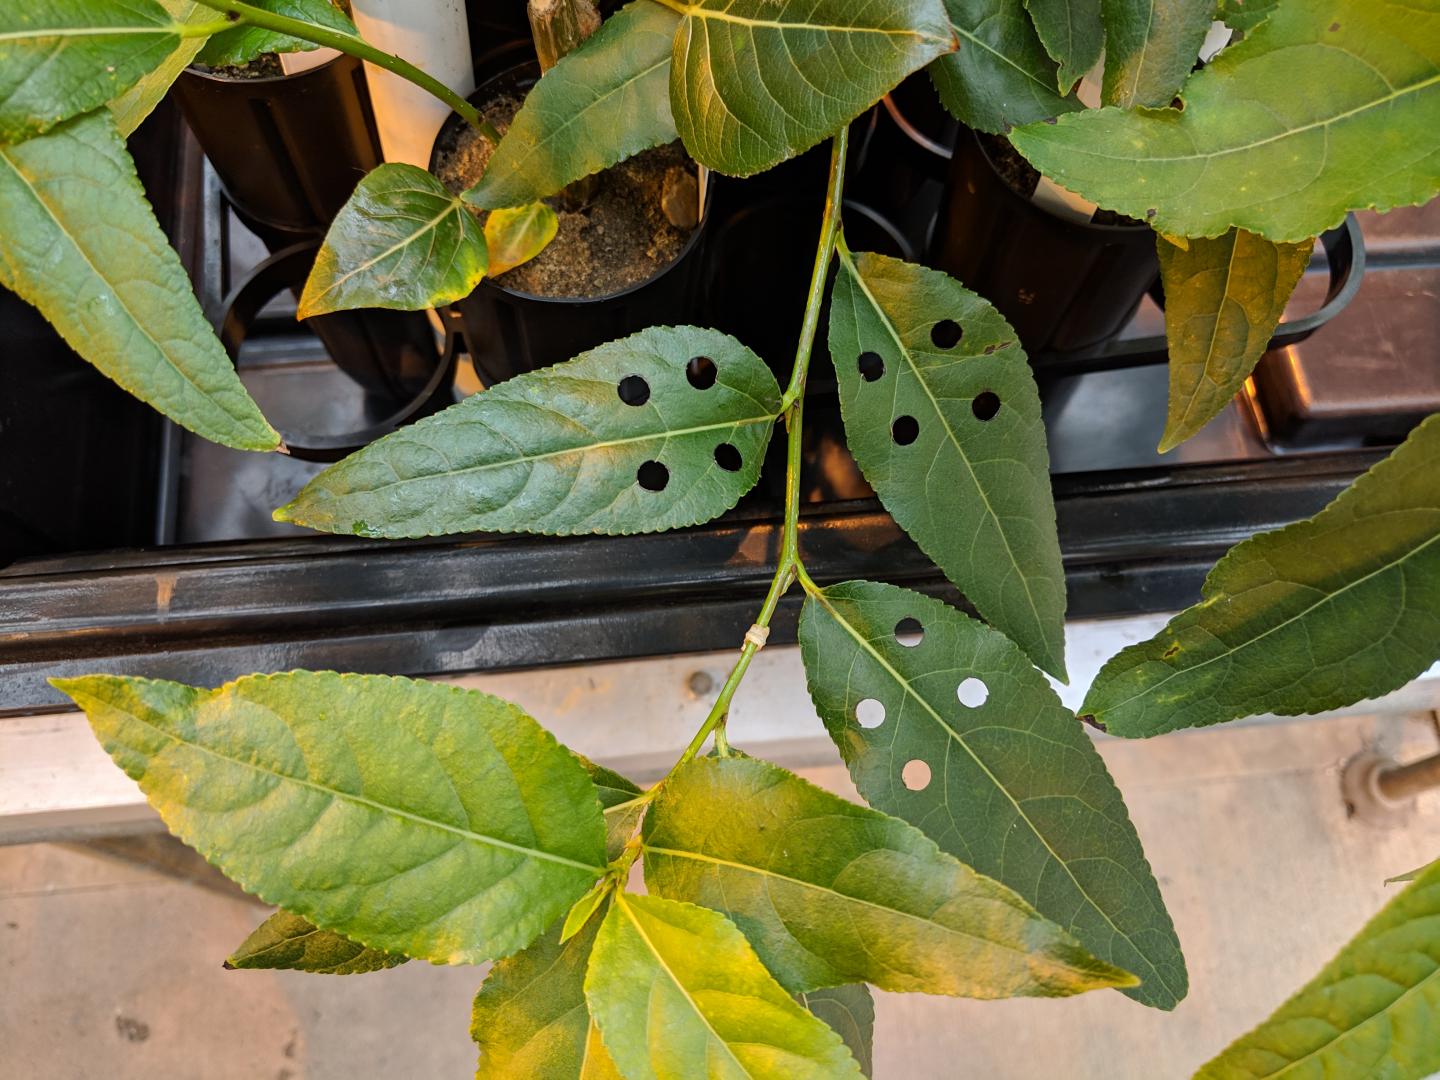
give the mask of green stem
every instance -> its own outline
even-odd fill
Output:
[[[787,429],[787,465],[785,507],[780,556],[769,590],[753,625],[767,630],[782,597],[798,577],[807,580],[798,551],[798,528],[804,389],[829,271],[839,235],[848,129],[843,129],[833,140],[827,197],[803,325],[789,386],[781,402]],[[731,701],[761,645],[748,638],[704,722],[671,770],[642,797],[653,798],[673,773],[695,758],[711,734],[723,732]]]
[[[501,138],[494,126],[480,116],[476,108],[441,82],[403,59],[375,48],[359,37],[316,25],[312,23],[271,12],[240,0],[198,0],[201,4],[214,10],[225,12],[235,17],[226,27],[242,22],[323,46],[328,46],[376,65],[409,81],[440,99],[475,128],[494,147]]]
[[[220,22],[203,24],[177,24],[173,30],[183,39],[201,37],[206,38],[226,30],[231,29],[236,25],[233,21],[228,20]]]

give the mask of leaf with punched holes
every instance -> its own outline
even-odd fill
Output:
[[[14,143],[42,133],[62,121],[94,109],[127,90],[181,45],[180,27],[167,10],[153,0],[11,0],[0,5],[0,143]]]
[[[196,299],[185,270],[147,203],[135,168],[109,110],[99,109],[16,145],[0,148],[0,284],[36,306],[78,354],[129,392],[202,437],[237,449],[271,450],[280,440],[247,392]]]
[[[837,1033],[798,1004],[768,973],[740,931],[716,911],[688,904],[619,892],[600,927],[585,982],[585,998],[616,1066],[630,1080],[690,1077],[745,1077],[754,1080],[823,1080],[860,1076],[860,1068]]]
[[[364,946],[332,931],[322,930],[300,916],[282,910],[274,913],[252,932],[225,962],[226,969],[275,969],[298,970],[310,973],[345,975],[365,973],[389,969],[407,962],[407,957]]]
[[[1101,0],[1105,33],[1105,67],[1102,91],[1103,104],[1127,108],[1168,106],[1194,66],[1215,14],[1215,0]]]
[[[371,307],[421,311],[467,297],[487,272],[489,261],[485,232],[471,211],[435,177],[414,165],[388,162],[371,171],[361,181],[331,225],[304,288],[297,312],[299,319],[336,311]]]
[[[769,168],[819,143],[880,99],[909,74],[955,47],[955,38],[941,0],[890,0],[883,4],[841,0],[659,0],[683,16],[674,37],[670,95],[675,125],[689,153],[700,163],[729,175],[748,176]]]
[[[804,1007],[838,1033],[858,1063],[863,1074],[867,1078],[873,1076],[874,1004],[869,988],[862,984],[821,989],[799,994],[797,998]]]
[[[883,256],[843,252],[831,304],[829,345],[839,382],[848,447],[887,510],[987,620],[1015,640],[1039,666],[1063,679],[1065,593],[1038,390],[1014,331],[991,305],[941,272]]]
[[[1298,244],[1276,244],[1247,231],[1235,229],[1216,239],[1190,239],[1183,248],[1157,234],[1156,240],[1166,305],[1166,326],[1170,373],[1168,419],[1158,450],[1164,453],[1191,437],[1228,405],[1242,387],[1270,341],[1290,296],[1308,264],[1314,247],[1312,239]]]
[[[1122,799],[1091,741],[1042,676],[1004,636],[941,602],[898,587],[854,580],[808,595],[798,632],[810,693],[862,796],[875,808],[910,821],[967,866],[1008,886],[1102,960],[1140,977],[1141,985],[1123,992],[1146,1004],[1170,1010],[1185,996],[1186,968],[1174,930]]]
[[[468,202],[486,208],[519,206],[555,193],[576,181],[646,149],[673,141],[677,136],[669,98],[671,57],[678,15],[649,0],[633,0],[572,52],[566,55],[532,88],[488,164],[483,177],[463,195]]]
[[[1124,649],[1103,667],[1087,694],[1082,711],[1115,735],[1144,737],[1266,713],[1296,715],[1336,709],[1398,689],[1440,658],[1440,414],[1436,414],[1419,426],[1398,449],[1359,478],[1315,517],[1252,538],[1232,548],[1211,571],[1203,585],[1201,602],[1173,618],[1154,639]]]
[[[1058,64],[1058,89],[1063,93],[1071,89],[1098,61],[1106,44],[1106,27],[1101,18],[1101,0],[1025,0],[1025,6],[1033,22],[1035,29],[1047,52]]]
[[[1348,210],[1423,204],[1440,188],[1440,5],[1396,0],[1319,0],[1283,3],[1240,42],[1225,49],[1182,87],[1183,109],[1090,110],[1014,129],[1010,141],[1046,176],[1102,206],[1149,222],[1169,236],[1216,237],[1237,226],[1279,242],[1301,242],[1339,224]]]
[[[736,757],[693,761],[671,777],[647,815],[644,832],[645,880],[651,893],[720,910],[743,931],[768,969],[792,993],[864,981],[891,992],[923,992],[989,999],[1020,996],[1065,997],[1097,988],[1135,986],[1135,976],[1098,960],[1008,888],[973,871],[905,821],[846,801],[768,762]]]
[[[100,675],[51,681],[86,711],[101,745],[139,785],[171,831],[248,891],[364,946],[441,963],[475,963],[509,954],[534,940],[600,877],[604,864],[604,826],[594,787],[577,759],[518,707],[486,694],[418,680],[379,676],[294,672],[282,675],[248,676],[211,691],[165,681]]]
[[[620,1075],[602,1041],[585,1001],[584,980],[602,918],[592,918],[579,933],[562,944],[557,925],[525,950],[494,965],[472,1003],[471,1035],[481,1051],[476,1080],[530,1080],[537,1077],[558,1080],[619,1080]]]
[[[1048,118],[1083,107],[1074,95],[1057,92],[1057,67],[1043,46],[1021,0],[945,0],[951,25],[961,47],[932,61],[928,70],[944,105],[958,120],[973,128],[994,133],[1004,132],[1015,125]]]
[[[207,41],[198,58],[202,63],[214,67],[245,64],[266,53],[284,53],[314,49],[318,47],[309,41],[251,25],[243,25],[214,35]],[[275,14],[295,19],[323,29],[358,36],[355,26],[332,0],[247,0],[253,5]]]
[[[558,229],[558,215],[544,202],[534,202],[521,207],[491,211],[486,220],[484,230],[489,262],[488,271],[493,277],[535,258],[553,239]]]
[[[1240,1039],[1195,1073],[1195,1080],[1257,1080],[1285,1075],[1300,1078],[1347,1077],[1424,1078],[1440,1072],[1440,935],[1440,863],[1429,868],[1393,900],[1306,985],[1256,1029]]]
[[[726,334],[693,327],[653,327],[553,367],[520,375],[375,443],[320,474],[275,517],[320,530],[376,537],[410,537],[484,530],[554,534],[654,532],[699,523],[726,511],[755,484],[781,396],[770,370],[754,353]]]

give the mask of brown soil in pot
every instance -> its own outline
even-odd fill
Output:
[[[242,65],[227,65],[213,68],[199,63],[191,65],[197,71],[226,79],[243,80],[278,78],[285,74],[279,56],[274,53],[265,53]]]
[[[641,153],[605,171],[594,180],[594,193],[585,206],[570,210],[557,195],[547,200],[559,217],[556,237],[538,257],[493,279],[511,290],[547,297],[590,298],[614,294],[650,280],[675,261],[695,229],[673,226],[662,208],[668,173],[672,187],[682,174],[694,178],[696,167],[678,142]],[[459,125],[437,155],[439,179],[457,193],[481,179],[492,149],[470,125]],[[497,99],[481,111],[503,134],[521,103],[514,95]]]
[[[1038,185],[1041,175],[1003,136],[976,132],[977,136],[986,155],[1000,176],[1011,189],[1026,199],[1031,199]],[[1091,224],[1107,226],[1135,226],[1144,227],[1145,223],[1100,207],[1091,218]]]

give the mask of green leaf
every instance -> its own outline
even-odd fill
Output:
[[[652,893],[721,910],[742,930],[767,968],[792,992],[865,981],[892,992],[919,992],[989,999],[1020,996],[1061,997],[1105,987],[1136,985],[1136,977],[1100,962],[1008,888],[982,876],[946,854],[916,828],[886,814],[850,803],[764,761],[736,758],[695,760],[668,779],[646,820],[644,859],[646,884]]]
[[[488,695],[418,680],[327,672],[245,677],[213,691],[163,681],[100,675],[51,682],[85,710],[103,747],[139,785],[170,829],[248,891],[362,945],[439,963],[476,963],[523,948],[560,915],[602,874],[604,830],[593,787],[576,759],[518,707]]]
[[[46,131],[62,121],[90,111],[127,90],[181,44],[178,28],[167,11],[153,0],[12,0],[0,5],[0,143],[18,142]]]
[[[1190,240],[1184,249],[1157,235],[1157,247],[1166,303],[1166,330],[1169,349],[1170,387],[1167,425],[1158,447],[1161,454],[1187,440],[1224,409],[1241,388],[1270,341],[1290,296],[1309,263],[1313,250],[1313,239],[1296,244],[1277,244],[1244,230],[1232,229],[1220,238]]]
[[[200,436],[239,449],[269,450],[279,446],[279,438],[247,393],[194,296],[186,273],[155,219],[109,111],[103,109],[65,123],[46,134],[0,150],[0,283],[38,308],[74,350],[118,384]]]
[[[1321,0],[1281,4],[1259,27],[1185,82],[1182,110],[1091,110],[1014,130],[1010,141],[1047,177],[1105,207],[1147,221],[1166,234],[1214,237],[1238,226],[1278,242],[1300,242],[1340,223],[1348,210],[1424,203],[1440,189],[1440,9],[1429,1],[1419,6],[1394,0]]]
[[[1026,0],[1025,5],[1047,53],[1059,64],[1058,87],[1061,93],[1066,92],[1095,65],[1105,47],[1106,30],[1101,18],[1101,0]]]
[[[1172,1009],[1188,989],[1185,964],[1168,915],[1121,797],[1090,740],[1044,679],[1005,637],[934,599],[892,586],[860,581],[836,585],[807,597],[798,632],[810,693],[862,796],[874,807],[913,823],[964,864],[1008,886],[1102,960],[1140,976],[1143,985],[1124,992],[1148,1005]],[[911,647],[901,643],[896,633],[908,618],[919,621],[921,640]]]
[[[1194,66],[1215,14],[1216,0],[1101,0],[1105,30],[1105,69],[1102,88],[1103,103],[1124,108],[1168,106]]]
[[[263,54],[308,51],[318,47],[312,42],[251,25],[244,25],[213,35],[197,57],[201,63],[213,67],[245,64]],[[247,0],[253,5],[273,13],[306,22],[319,27],[359,37],[353,22],[329,0]]]
[[[1219,7],[1216,17],[1234,30],[1247,31],[1252,29],[1268,17],[1281,0],[1219,0]]]
[[[666,530],[709,520],[729,508],[755,484],[781,396],[771,372],[754,353],[726,334],[693,327],[652,327],[553,367],[520,375],[382,439],[320,474],[275,517],[319,530],[375,537],[413,537],[484,530],[570,535],[589,533],[628,534]]]
[[[1075,96],[1057,94],[1057,66],[1046,52],[1020,0],[945,0],[951,27],[961,44],[957,51],[943,55],[929,65],[929,73],[946,108],[963,123],[975,129],[995,133],[1008,131],[1013,125],[1042,120],[1083,107]]]
[[[1435,868],[1440,868],[1440,859],[1423,866],[1386,879],[1385,884],[1390,884],[1413,881],[1430,869]]]
[[[116,119],[117,128],[122,136],[129,137],[153,110],[185,68],[194,60],[207,39],[198,35],[189,37],[177,37],[176,44],[164,59],[120,96],[107,103]],[[187,26],[203,25],[216,22],[219,17],[215,11],[193,0],[159,0],[174,23]]]
[[[1440,416],[1423,422],[1395,452],[1368,471],[1313,518],[1253,537],[1232,548],[1211,571],[1203,585],[1201,602],[1176,616],[1151,640],[1126,648],[1105,664],[1086,696],[1082,711],[1115,735],[1143,737],[1265,713],[1296,715],[1335,709],[1400,688],[1440,656]]]
[[[637,799],[643,793],[638,786],[619,774],[580,757],[582,763],[596,788],[603,811],[607,829],[607,859],[616,859],[633,834],[648,804]]]
[[[495,965],[474,999],[470,1034],[481,1050],[476,1080],[619,1080],[619,1075],[591,1018],[584,994],[584,979],[601,921],[593,918],[578,935],[561,944],[557,927],[553,927],[526,950]]]
[[[585,998],[615,1063],[627,1080],[700,1077],[799,1080],[859,1076],[859,1069],[839,1035],[796,1003],[765,969],[741,933],[718,912],[653,896],[639,896],[618,892],[599,931],[585,983]]]
[[[469,203],[486,208],[517,206],[554,194],[572,182],[614,164],[642,150],[674,141],[677,137],[668,91],[673,41],[680,17],[650,0],[635,0],[605,22],[597,32],[566,56],[532,88],[486,168],[484,177],[463,195]]]
[[[991,305],[943,273],[885,256],[842,253],[831,304],[829,344],[839,383],[843,417],[850,451],[887,510],[987,620],[1014,639],[1039,666],[1064,679],[1065,582],[1059,551],[1039,395],[1029,365],[1012,329]]]
[[[483,229],[489,254],[489,273],[494,277],[534,258],[552,241],[558,229],[558,217],[554,210],[541,201],[516,208],[494,210],[488,216]]]
[[[734,176],[747,176],[768,169],[832,135],[913,72],[956,46],[941,0],[890,0],[886,4],[841,0],[661,0],[684,17],[675,35],[669,94],[676,127],[689,153],[703,165]]]
[[[866,1077],[873,1076],[873,1051],[874,1005],[869,989],[862,984],[812,990],[797,996],[801,1004],[840,1035]]]
[[[389,162],[366,174],[332,223],[305,286],[297,313],[300,319],[335,311],[369,307],[415,311],[441,306],[467,297],[487,272],[488,256],[484,230],[462,201],[426,170],[407,164]]]
[[[252,932],[227,960],[224,967],[232,969],[283,969],[325,974],[348,975],[389,969],[407,962],[407,957],[369,948],[331,931],[321,930],[302,917],[281,910],[274,913]]]
[[[1440,893],[1440,867],[1433,866],[1389,903],[1316,977],[1258,1027],[1201,1068],[1194,1080],[1249,1080],[1283,1075],[1300,1080],[1319,1080],[1330,1077],[1384,1077],[1393,1080],[1419,1080],[1440,1070]]]

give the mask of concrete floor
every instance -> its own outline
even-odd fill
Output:
[[[1172,1015],[1146,1009],[1115,993],[1100,993],[1060,1002],[989,1002],[877,995],[876,1075],[883,1078],[1182,1078],[1258,1020],[1308,977],[1396,891],[1382,881],[1440,855],[1440,795],[1426,795],[1406,827],[1381,829],[1348,819],[1338,792],[1338,766],[1363,746],[1377,743],[1408,760],[1434,751],[1437,741],[1433,716],[1378,719],[1362,716],[1214,729],[1139,743],[1103,740],[1100,746],[1129,803],[1190,961],[1192,994]],[[0,1078],[308,1080],[470,1076],[476,1059],[467,1035],[469,1001],[483,974],[479,969],[438,969],[413,963],[385,973],[348,977],[221,970],[221,959],[266,915],[264,909],[181,861],[169,875],[79,846],[33,845],[0,849]],[[842,769],[805,769],[814,780],[845,789]]]

